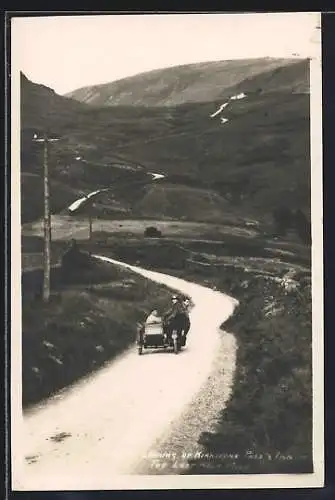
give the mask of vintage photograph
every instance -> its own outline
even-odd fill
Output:
[[[11,402],[13,490],[91,490],[98,489],[307,487],[323,485],[323,319],[321,85],[321,34],[319,13],[245,14],[116,14],[17,16],[11,18],[12,325],[11,338],[12,373]]]

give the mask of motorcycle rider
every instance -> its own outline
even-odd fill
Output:
[[[184,309],[182,303],[180,299],[177,295],[173,295],[171,299],[171,305],[169,309],[164,313],[164,318],[168,321],[172,319],[178,314],[184,313]]]
[[[179,318],[180,320],[180,315],[184,314],[184,312],[182,304],[178,296],[177,295],[173,295],[171,299],[171,305],[167,311],[163,314],[164,322],[164,332],[166,336],[166,338],[169,338],[172,332],[173,326],[172,328],[172,323],[173,323],[177,322]]]
[[[188,298],[189,297],[185,297],[182,302],[183,307],[184,311],[184,319],[183,338],[182,342],[184,346],[186,343],[187,335],[190,329],[190,321],[189,314],[190,302]]]
[[[184,297],[182,302],[185,312],[188,314],[190,306],[190,301],[188,297]]]

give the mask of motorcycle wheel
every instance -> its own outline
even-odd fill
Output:
[[[143,351],[143,350],[142,346],[138,346],[138,354],[141,355]]]
[[[175,354],[178,354],[179,350],[179,346],[178,339],[176,338],[174,339],[173,340],[173,350]]]

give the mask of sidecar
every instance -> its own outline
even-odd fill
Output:
[[[165,349],[170,348],[177,354],[181,348],[181,344],[180,340],[181,332],[178,332],[175,328],[170,335],[167,335],[167,330],[165,327],[163,322],[160,323],[150,324],[146,324],[139,330],[137,340],[137,346],[139,356],[143,353],[143,349],[157,349],[161,348]]]

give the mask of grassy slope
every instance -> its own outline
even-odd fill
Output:
[[[293,208],[300,207],[309,213],[309,95],[304,93],[308,85],[307,62],[295,63],[281,69],[255,75],[260,69],[256,61],[246,64],[247,72],[239,71],[238,65],[223,76],[209,66],[196,84],[206,90],[206,102],[193,102],[176,106],[154,107],[121,105],[102,108],[91,107],[56,95],[23,80],[22,85],[24,98],[22,112],[23,134],[22,170],[40,175],[39,167],[42,163],[41,148],[31,142],[32,128],[47,125],[53,132],[63,134],[64,140],[52,146],[50,161],[51,176],[59,185],[54,190],[57,206],[70,198],[60,193],[70,184],[74,197],[103,185],[110,185],[122,171],[111,166],[120,163],[135,166],[142,166],[174,175],[175,190],[166,185],[164,195],[172,206],[177,189],[180,208],[178,216],[191,211],[198,192],[189,197],[184,195],[191,188],[205,189],[209,192],[207,209],[225,216],[226,208],[219,200],[213,203],[215,191],[229,201],[233,211],[264,216],[283,201]],[[108,200],[104,208],[120,205],[129,209],[129,198],[136,200],[130,207],[136,211],[137,200],[139,211],[149,212],[157,209],[158,190],[154,196],[142,196],[143,192],[129,184],[127,192],[116,193],[117,200]],[[210,119],[210,115],[225,98],[240,90],[248,92],[247,99],[232,102],[223,115],[230,120],[222,126],[218,119]],[[181,76],[183,91],[179,87],[173,91],[183,96],[194,91],[190,76]],[[37,212],[27,201],[23,207],[24,220],[32,220]],[[78,151],[90,163],[73,160]],[[24,189],[28,201],[33,188],[28,186],[29,178]],[[218,82],[223,86],[222,99],[216,93]],[[240,83],[236,81],[245,78],[250,72],[251,78]],[[210,85],[213,78],[216,82],[215,88]],[[170,68],[166,73],[178,71]]]
[[[101,251],[105,254],[110,254],[118,258],[177,275],[207,286],[213,286],[239,299],[240,305],[234,314],[223,327],[236,335],[238,342],[237,372],[232,396],[226,408],[219,416],[216,433],[201,436],[204,454],[213,455],[209,461],[205,456],[190,462],[190,473],[278,473],[311,472],[312,399],[311,356],[312,331],[311,326],[311,297],[310,266],[307,248],[303,249],[300,245],[287,245],[280,242],[266,242],[266,248],[292,252],[290,256],[282,254],[279,260],[264,248],[265,242],[236,237],[226,239],[221,251],[215,244],[184,243],[183,248],[171,242],[158,241],[138,242],[131,245],[115,241]],[[291,271],[296,289],[286,290],[283,279]],[[194,263],[189,263],[190,251]]]
[[[179,171],[187,172],[228,199],[235,211],[241,204],[247,212],[258,209],[258,213],[264,213],[281,204],[284,196],[286,204],[293,208],[299,206],[309,212],[309,115],[309,97],[304,95],[295,96],[284,94],[269,94],[262,97],[255,97],[241,101],[224,114],[231,121],[222,127],[220,123],[209,120],[209,114],[215,107],[204,107],[194,108],[188,114],[188,121],[172,136],[166,135],[152,142],[132,144],[123,148],[125,155],[131,150],[133,155],[151,168],[159,164],[161,171],[175,174]]]
[[[171,218],[188,220],[207,221],[221,220],[223,212],[230,213],[229,203],[222,197],[216,193],[209,190],[178,185],[158,184],[148,188],[141,199],[134,206],[135,212],[150,216],[154,216],[158,213]]]
[[[27,79],[25,75],[21,73],[21,117],[23,129],[28,130],[44,132],[46,123],[50,131],[56,134],[62,132],[61,128],[57,128],[56,123],[63,124],[71,121],[77,113],[79,113],[86,109],[86,105],[69,98],[65,99],[57,94],[51,89],[43,85],[36,84]],[[44,103],[48,106],[40,105]]]
[[[55,281],[50,302],[45,305],[36,294],[36,282],[25,275],[22,318],[23,330],[22,334],[23,350],[23,404],[25,408],[49,396],[102,366],[135,341],[137,324],[155,307],[159,309],[167,306],[170,294],[167,289],[128,271],[103,263],[94,263],[93,267],[78,269],[74,272],[75,266]],[[31,293],[30,288],[34,288],[35,293]],[[36,242],[29,241],[35,247]]]

